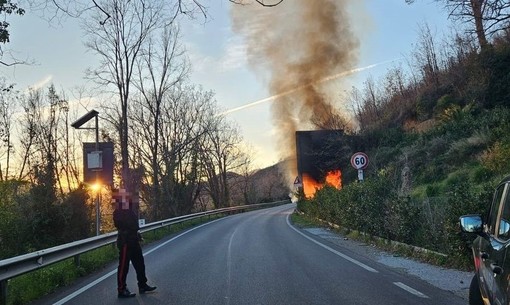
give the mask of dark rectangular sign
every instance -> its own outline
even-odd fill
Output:
[[[114,147],[112,142],[102,142],[98,143],[98,148],[99,154],[96,153],[96,143],[83,142],[83,164],[84,182],[92,184],[98,181],[103,185],[113,185],[113,172],[114,158],[113,149]],[[98,168],[98,163],[102,167]],[[96,160],[99,156],[100,160]],[[90,160],[91,164],[88,164]]]

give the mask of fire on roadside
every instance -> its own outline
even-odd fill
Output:
[[[341,170],[332,170],[327,172],[323,183],[318,182],[307,173],[302,173],[303,185],[303,189],[304,193],[307,198],[313,198],[318,190],[322,188],[327,184],[328,184],[340,190],[342,186],[341,183]]]

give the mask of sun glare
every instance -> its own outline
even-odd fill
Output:
[[[101,187],[101,184],[97,182],[92,184],[91,183],[90,187],[93,192],[97,192],[100,191]]]

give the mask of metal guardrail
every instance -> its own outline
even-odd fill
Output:
[[[7,301],[7,281],[12,278],[50,265],[63,260],[74,257],[76,262],[79,262],[79,255],[92,250],[114,243],[117,237],[117,231],[65,244],[10,258],[2,260],[0,260],[0,305],[6,305]],[[190,220],[212,215],[222,214],[270,207],[290,203],[290,199],[276,202],[239,206],[224,208],[191,214],[168,219],[147,224],[140,228],[140,232],[143,233]]]

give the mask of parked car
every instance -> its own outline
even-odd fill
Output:
[[[472,244],[472,249],[474,261],[475,273],[470,285],[469,294],[469,305],[486,305],[509,304],[510,298],[510,288],[509,284],[510,276],[510,251],[506,251],[510,246],[510,175],[499,183],[495,191],[492,202],[488,211],[485,215],[466,215],[460,217],[461,230],[466,233],[471,233],[477,235]]]

